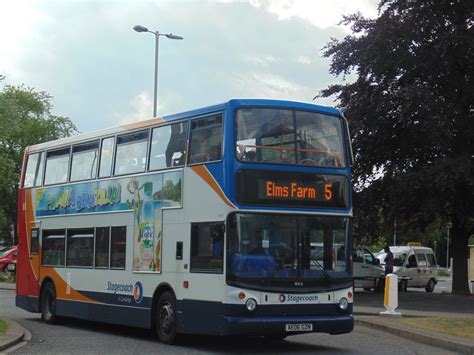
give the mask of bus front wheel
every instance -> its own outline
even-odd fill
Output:
[[[169,292],[165,292],[159,297],[157,306],[156,311],[156,317],[155,322],[157,334],[160,341],[166,344],[173,344],[176,340],[177,316],[176,300],[173,295]]]
[[[42,291],[41,300],[41,318],[45,323],[49,324],[53,324],[57,321],[56,310],[56,293],[54,285],[49,281],[44,287]]]

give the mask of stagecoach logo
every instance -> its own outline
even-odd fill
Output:
[[[143,298],[143,287],[140,281],[136,281],[135,285],[129,284],[119,284],[113,283],[109,281],[107,284],[107,290],[119,295],[118,301],[128,303],[132,302],[131,301],[131,297],[123,294],[128,294],[133,296],[134,301],[138,304],[142,302]]]
[[[135,301],[137,304],[141,303],[141,302],[143,298],[143,289],[142,285],[138,280],[134,286],[133,292],[133,296]]]
[[[284,302],[295,303],[313,303],[318,301],[318,296],[316,295],[290,295],[280,294],[278,298],[280,303],[286,303]]]

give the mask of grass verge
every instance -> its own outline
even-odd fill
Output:
[[[393,319],[394,322],[402,325],[408,325],[420,329],[429,330],[435,332],[468,339],[470,340],[474,340],[474,318],[442,317],[404,317]]]
[[[1,319],[0,320],[0,335],[4,335],[6,331],[7,327],[7,324],[5,320]]]
[[[15,278],[13,274],[9,272],[0,272],[0,282],[14,283],[15,282]]]

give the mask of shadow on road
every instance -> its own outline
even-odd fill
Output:
[[[206,352],[229,352],[230,348],[232,353],[237,353],[250,352],[254,353],[261,352],[265,353],[326,352],[337,350],[336,348],[329,347],[321,345],[314,345],[301,342],[301,337],[289,337],[284,340],[276,341],[269,341],[263,338],[259,337],[215,336],[193,335],[181,335],[177,344],[170,347],[170,352],[182,350],[189,352],[190,350]],[[76,329],[86,332],[101,333],[105,335],[114,335],[133,340],[139,339],[148,341],[153,340],[159,342],[154,333],[150,330],[103,323],[78,319],[61,317],[56,324],[72,329]],[[38,324],[38,326],[45,326],[43,322],[38,318],[29,318],[28,321]],[[48,325],[47,326],[53,327],[56,325]],[[39,339],[34,340],[36,343]]]

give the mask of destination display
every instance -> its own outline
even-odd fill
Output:
[[[264,170],[251,170],[245,169],[237,172],[236,179],[236,198],[238,203],[242,205],[252,205],[312,208],[327,208],[348,209],[349,186],[346,176],[309,173],[301,173]]]

